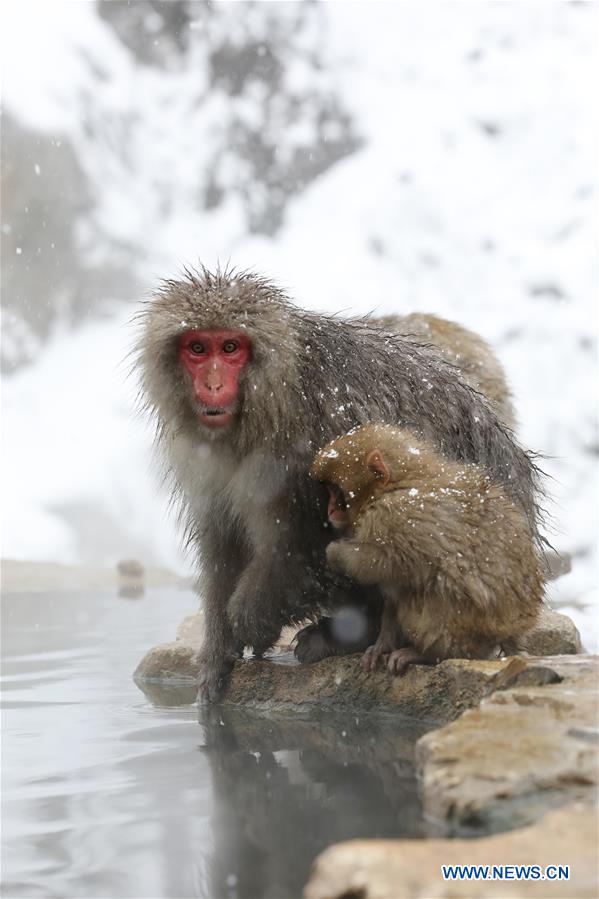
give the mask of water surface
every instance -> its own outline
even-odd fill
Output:
[[[189,691],[149,690],[147,697],[132,681],[132,673],[147,648],[173,638],[179,620],[197,609],[192,592],[167,588],[147,591],[142,598],[128,599],[111,592],[8,594],[2,599],[3,643],[3,896],[60,899],[219,897],[299,897],[315,855],[332,842],[355,837],[418,836],[422,825],[412,766],[413,742],[424,729],[404,719],[322,713],[266,715],[220,705],[198,715]]]

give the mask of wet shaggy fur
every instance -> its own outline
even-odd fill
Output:
[[[420,344],[425,344],[436,350],[446,362],[452,364],[461,378],[473,388],[484,395],[502,422],[513,430],[517,424],[511,392],[507,383],[504,369],[487,342],[476,333],[452,321],[445,320],[430,314],[414,313],[404,316],[389,315],[375,319],[378,326],[411,339]]]
[[[300,310],[271,282],[250,272],[220,271],[212,273],[203,268],[165,282],[141,314],[142,332],[138,356],[145,406],[157,420],[159,445],[179,501],[190,541],[198,546],[206,617],[203,691],[209,699],[216,695],[229,665],[245,644],[261,653],[275,642],[283,624],[316,615],[342,601],[363,601],[364,591],[327,570],[324,550],[329,539],[323,488],[310,479],[309,469],[316,450],[350,429],[374,420],[409,427],[449,458],[483,465],[493,482],[504,485],[515,503],[524,510],[531,533],[536,533],[536,468],[482,394],[473,389],[434,347],[418,343],[415,338],[393,334],[369,320],[347,320]],[[185,330],[212,328],[243,330],[252,342],[252,357],[241,376],[237,417],[226,429],[208,432],[198,421],[190,377],[177,360],[178,337]]]
[[[385,600],[384,623],[376,649],[379,656],[409,644],[428,662],[457,657],[485,658],[501,643],[511,648],[535,624],[543,602],[543,581],[534,542],[521,508],[510,498],[503,485],[494,482],[480,466],[455,462],[439,455],[428,441],[420,440],[409,430],[374,424],[358,429],[332,442],[317,455],[312,470],[314,478],[342,488],[351,525],[349,535],[329,545],[328,562],[361,584],[379,586]],[[367,466],[368,456],[375,450],[381,454],[391,474],[387,484]]]

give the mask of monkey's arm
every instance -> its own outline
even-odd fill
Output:
[[[241,575],[234,591],[227,605],[227,616],[233,635],[241,645],[252,647],[256,655],[260,655],[273,645],[279,637],[282,625],[282,617],[279,613],[281,604],[278,597],[286,590],[281,575],[281,564],[278,560],[279,553],[256,553]]]
[[[405,572],[406,559],[394,521],[396,517],[395,499],[383,497],[361,513],[352,536],[335,541],[327,547],[327,561],[332,568],[342,572],[360,584],[381,586],[396,583]]]
[[[219,697],[232,666],[243,650],[243,646],[236,642],[227,614],[227,604],[243,566],[244,560],[241,554],[238,540],[232,527],[216,527],[213,523],[201,533],[201,551],[202,565],[198,585],[204,612],[204,637],[200,654],[200,665],[198,702],[213,702]]]
[[[392,579],[394,575],[392,554],[385,544],[366,542],[356,538],[345,538],[333,542],[328,545],[326,552],[328,564],[334,569],[343,573],[363,585],[379,585]]]
[[[235,638],[245,646],[251,646],[256,654],[261,654],[273,645],[279,637],[282,626],[293,618],[299,620],[313,608],[317,597],[325,597],[321,578],[317,578],[309,563],[306,550],[311,534],[300,532],[299,537],[292,525],[298,513],[292,508],[292,497],[288,495],[267,506],[256,521],[250,560],[241,573],[227,605],[228,618]],[[317,528],[316,520],[309,519],[310,528]]]

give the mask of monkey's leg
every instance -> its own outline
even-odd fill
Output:
[[[412,647],[407,646],[393,651],[389,656],[387,663],[388,670],[393,674],[400,676],[404,675],[412,664],[433,664],[430,660],[425,657]]]
[[[339,654],[339,646],[335,640],[332,631],[332,619],[328,617],[323,617],[316,623],[308,625],[299,631],[296,636],[294,653],[300,664],[308,664],[320,661],[325,658]]]
[[[234,641],[232,633],[226,614],[226,608],[222,602],[207,594],[204,601],[204,613],[205,627],[204,640],[199,656],[200,669],[198,679],[198,692],[197,701],[200,703],[216,701],[220,696],[227,682],[229,674],[235,662],[241,655],[244,648]]]
[[[324,616],[316,623],[306,626],[296,635],[295,656],[302,663],[313,663],[327,657],[363,652],[368,646],[375,642],[380,630],[381,612],[381,598],[377,588],[364,588],[348,579],[335,576],[321,604],[333,610],[332,616]]]
[[[326,553],[330,568],[347,576],[339,582],[338,575],[330,575],[337,578],[337,597],[333,596],[333,589],[326,604],[338,610],[333,617],[322,617],[318,623],[307,626],[297,634],[295,654],[301,663],[312,663],[326,657],[361,652],[374,643],[379,633],[381,608],[379,592],[372,589],[365,589],[362,585],[375,586],[378,580],[373,567],[374,558],[365,545],[351,539],[340,539],[329,544]]]
[[[232,667],[243,651],[243,645],[235,640],[227,614],[227,601],[233,590],[242,563],[235,540],[226,533],[208,530],[202,537],[202,574],[198,582],[203,601],[204,619],[204,636],[199,655],[200,670],[198,680],[198,703],[214,702],[219,698],[227,682]]]
[[[293,617],[293,610],[297,603],[298,593],[301,593],[304,573],[300,567],[291,565],[286,551],[271,551],[267,550],[263,553],[256,553],[239,577],[234,591],[227,605],[227,615],[233,635],[238,643],[253,648],[255,655],[261,655],[275,643],[279,637],[284,624]]]
[[[396,603],[387,597],[384,601],[380,632],[378,638],[374,644],[368,647],[362,659],[362,669],[367,672],[375,670],[383,656],[393,652],[398,645],[400,636],[397,624],[397,608]]]
[[[243,645],[235,640],[226,613],[226,605],[222,598],[212,593],[206,593],[204,600],[204,612],[205,630],[203,644],[199,654],[198,703],[213,702],[219,699],[228,681],[229,674],[235,662],[243,653]]]

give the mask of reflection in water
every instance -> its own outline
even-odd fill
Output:
[[[177,623],[196,606],[191,592],[150,589],[139,603],[130,603],[111,593],[14,595],[3,597],[3,895],[7,897],[115,897],[273,897],[299,896],[315,854],[334,841],[356,836],[418,835],[421,820],[411,762],[415,729],[407,721],[331,714],[262,714],[221,706],[199,713],[192,704],[195,689],[166,690],[146,687],[150,701],[133,685],[131,674],[146,648],[171,636]]]
[[[215,849],[210,866],[210,896],[240,895],[245,896],[298,897],[308,877],[311,862],[322,849],[334,842],[355,837],[415,836],[419,833],[420,815],[412,763],[414,730],[365,719],[326,715],[320,718],[272,717],[226,708],[204,712],[201,718],[206,734],[205,754],[210,762],[215,803],[213,822]]]

